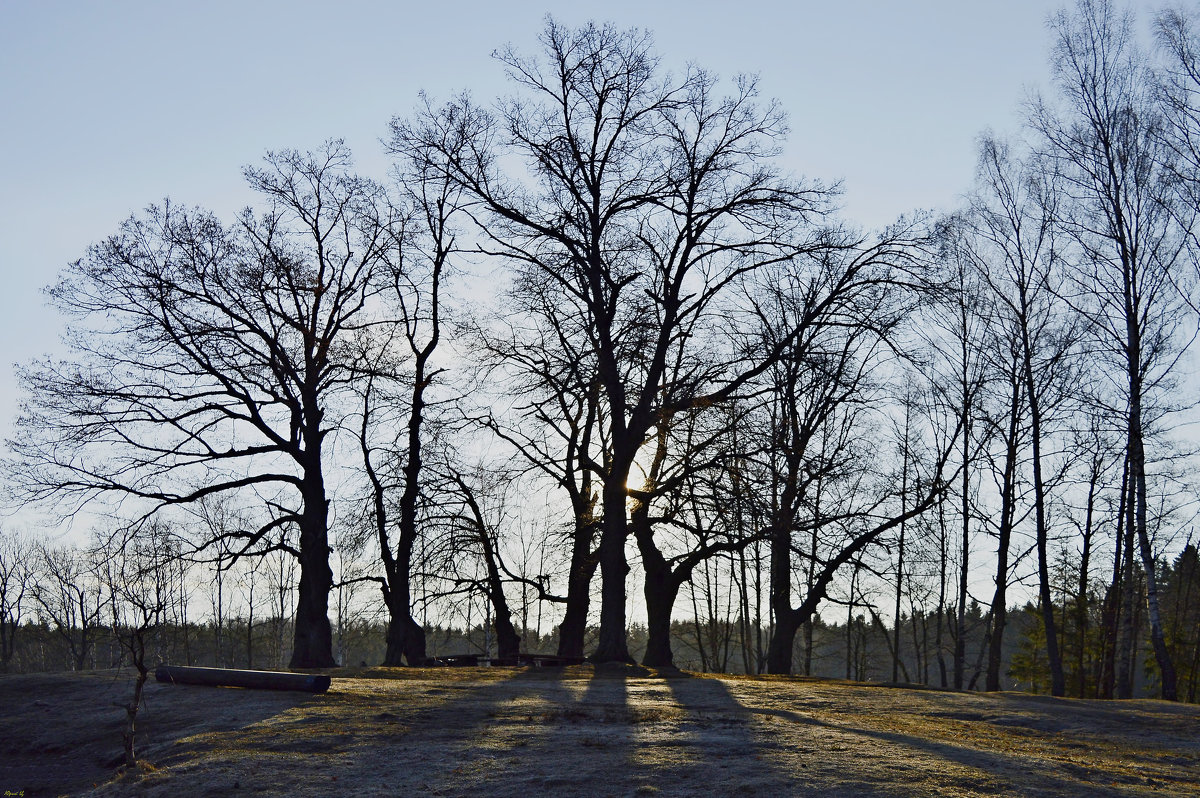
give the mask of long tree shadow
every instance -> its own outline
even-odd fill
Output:
[[[482,793],[495,796],[578,795],[594,796],[627,795],[641,783],[628,766],[631,725],[637,720],[628,703],[627,670],[602,667],[589,674],[551,670],[518,671],[499,689],[486,696],[475,712],[477,720],[457,750],[456,765],[434,785],[440,795],[473,795]]]
[[[200,734],[171,756],[169,772],[150,775],[139,787],[141,794],[171,796],[196,794],[195,785],[204,785],[203,794],[331,795],[354,794],[397,795],[404,794],[461,795],[451,784],[469,778],[473,769],[485,770],[495,764],[477,745],[481,729],[512,694],[522,691],[507,684],[520,674],[494,669],[447,669],[441,672],[381,669],[354,682],[336,676],[329,693],[303,700],[239,729]]]
[[[915,785],[936,785],[940,777],[951,780],[936,763],[958,766],[959,772],[978,772],[979,779],[974,786],[982,790],[1012,794],[1122,796],[1145,794],[1148,787],[1153,790],[1166,789],[1168,794],[1198,794],[1195,776],[1184,771],[1174,774],[1156,768],[1152,779],[1145,772],[1123,773],[1093,769],[1070,760],[1064,747],[1060,761],[1049,762],[1030,756],[1030,751],[1018,747],[1010,754],[954,742],[885,729],[871,728],[863,724],[823,720],[795,710],[752,706],[748,711],[759,717],[810,727],[822,732],[871,740],[907,749],[924,757],[874,751],[890,760],[911,762],[910,773],[897,775]],[[984,716],[959,710],[947,713],[932,713],[934,718],[943,717],[981,723],[1014,722],[1005,714]],[[1064,726],[1061,716],[1043,720],[1034,718],[1033,723],[1050,722]],[[961,776],[957,784],[945,783],[944,789],[963,787]],[[845,781],[838,779],[838,786],[846,786]]]
[[[717,679],[681,674],[681,678],[673,678],[666,681],[676,704],[685,713],[673,740],[665,740],[660,744],[677,760],[660,772],[669,785],[682,787],[681,794],[815,795],[815,787],[803,762],[783,763],[777,755],[788,748],[788,744],[755,728],[755,715],[732,694],[725,683]],[[856,794],[866,796],[887,794],[862,785]]]

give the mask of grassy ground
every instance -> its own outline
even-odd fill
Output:
[[[115,672],[0,677],[0,793],[183,796],[256,794],[295,796],[427,794],[437,796],[815,795],[819,796],[956,795],[1200,796],[1200,708],[1146,700],[1119,703],[1057,699],[1012,693],[982,695],[818,680],[661,674],[641,669],[582,666],[562,670],[492,669],[348,669],[331,671],[333,686],[325,695],[150,684],[139,730],[141,767],[130,773],[120,771],[122,704],[131,693],[131,677]]]

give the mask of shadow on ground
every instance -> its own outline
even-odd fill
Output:
[[[560,670],[489,668],[335,670],[333,688],[323,695],[153,685],[140,732],[149,767],[98,787],[94,795],[186,796],[243,793],[294,796],[423,794],[441,796],[590,796],[817,795],[822,797],[902,795],[1200,795],[1200,709],[1149,701],[1115,703],[1055,700],[1016,694],[980,695],[801,680],[703,677],[665,671],[588,665]],[[26,789],[28,794],[76,793],[111,777],[110,763],[120,750],[121,708],[131,682],[108,673],[0,678],[0,698],[10,710],[0,726],[0,789]]]

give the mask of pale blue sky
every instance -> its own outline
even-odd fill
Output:
[[[330,136],[348,140],[362,172],[381,177],[386,166],[379,143],[391,115],[407,113],[422,88],[438,98],[468,87],[481,100],[504,90],[502,75],[489,53],[507,41],[532,52],[546,12],[571,25],[593,18],[653,30],[663,62],[677,68],[690,60],[719,73],[758,72],[764,95],[778,98],[790,114],[792,130],[786,156],[789,169],[815,178],[844,181],[846,218],[873,228],[915,208],[950,209],[971,181],[976,136],[986,128],[1011,131],[1027,88],[1045,84],[1048,39],[1043,20],[1061,4],[1047,0],[969,0],[740,2],[612,2],[594,6],[530,3],[284,2],[177,2],[0,0],[0,277],[0,429],[7,436],[17,403],[12,366],[54,349],[60,330],[39,291],[67,264],[133,212],[163,198],[211,207],[226,217],[249,199],[239,171],[271,148],[311,148]]]

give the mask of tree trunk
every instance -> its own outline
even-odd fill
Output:
[[[290,668],[319,668],[336,666],[332,651],[332,631],[328,615],[328,599],[333,583],[333,575],[329,562],[330,548],[328,542],[328,502],[324,487],[322,466],[322,413],[316,401],[310,398],[305,403],[303,466],[301,489],[303,507],[299,522],[300,530],[299,552],[300,570],[297,605],[294,622],[294,638]]]
[[[1083,534],[1083,544],[1076,602],[1077,647],[1076,660],[1077,677],[1076,682],[1076,696],[1080,698],[1086,697],[1087,688],[1086,667],[1089,616],[1088,611],[1088,593],[1089,569],[1093,531],[1095,494],[1099,477],[1098,468],[1094,468],[1090,482],[1085,510],[1085,520]]]
[[[946,624],[946,597],[948,562],[946,527],[945,520],[945,501],[939,501],[938,505],[939,521],[939,589],[939,595],[936,613],[935,644],[936,656],[939,672],[940,686],[945,689],[948,685],[948,677],[945,659],[944,632]]]
[[[995,582],[995,590],[992,602],[992,616],[993,620],[989,642],[985,690],[990,691],[1001,691],[1001,669],[1003,658],[1003,640],[1007,618],[1006,595],[1009,553],[1013,522],[1015,515],[1015,487],[1017,463],[1017,429],[1019,417],[1018,385],[1012,384],[1014,395],[1010,410],[1002,487]]]
[[[584,657],[584,645],[590,605],[590,592],[592,580],[598,565],[597,553],[593,549],[596,524],[589,519],[585,525],[577,522],[573,542],[564,616],[559,628],[559,636],[557,653],[559,657],[580,658]]]
[[[488,532],[482,525],[482,517],[472,497],[472,507],[475,511],[479,535],[487,572],[487,596],[492,606],[494,618],[493,624],[497,635],[497,656],[502,659],[514,659],[520,654],[521,640],[515,629],[511,619],[511,612],[504,591],[495,548],[495,544]]]
[[[901,604],[902,597],[905,542],[907,522],[901,521],[899,535],[891,651],[892,657],[892,683],[898,682],[900,664],[900,652]],[[903,515],[907,506],[909,453],[908,449],[911,408],[906,408],[905,420],[901,485],[900,509]],[[808,633],[808,649],[806,653],[806,667],[811,659],[811,621]]]
[[[670,631],[672,612],[679,588],[690,574],[691,568],[687,568],[681,576],[673,572],[669,564],[653,541],[653,530],[648,517],[649,509],[648,499],[634,503],[629,523],[637,542],[645,574],[644,591],[647,615],[647,645],[642,664],[649,667],[674,667],[670,641]],[[699,612],[695,612],[698,645],[701,640]]]
[[[142,699],[145,684],[148,677],[148,669],[145,664],[144,645],[144,640],[138,640],[135,645],[140,645],[143,649],[140,658],[135,654],[135,665],[137,672],[133,696],[129,704],[125,706],[126,714],[126,726],[123,732],[124,756],[126,768],[135,768],[137,764],[135,748],[136,726],[136,721]],[[133,634],[141,634],[140,631]]]
[[[1124,503],[1124,527],[1121,545],[1123,550],[1122,561],[1122,580],[1118,642],[1115,653],[1116,699],[1131,699],[1133,695],[1133,662],[1135,643],[1135,584],[1133,568],[1134,510],[1133,506],[1132,466],[1129,467],[1130,473],[1125,486],[1126,499]]]
[[[520,656],[521,640],[511,620],[511,613],[501,591],[501,598],[491,597],[493,603],[494,615],[493,625],[497,636],[497,656],[502,659],[512,659]]]
[[[1152,647],[1159,670],[1162,700],[1177,701],[1177,675],[1170,652],[1166,645],[1161,618],[1155,564],[1148,535],[1146,506],[1147,498],[1146,478],[1144,468],[1145,457],[1142,443],[1140,411],[1140,400],[1131,411],[1131,470],[1136,492],[1137,506],[1136,529],[1140,553],[1146,582],[1147,608]],[[1137,417],[1135,426],[1134,419],[1135,413]]]
[[[626,558],[625,547],[628,534],[626,516],[626,492],[623,479],[616,478],[616,474],[609,474],[604,485],[604,502],[603,529],[599,550],[599,565],[602,577],[600,624],[596,651],[591,655],[594,662],[618,662],[632,664],[633,660],[628,651],[626,623],[626,579],[630,569]],[[622,470],[627,475],[628,467]]]
[[[792,652],[793,642],[802,620],[791,606],[791,535],[786,524],[777,523],[770,536],[770,545],[769,600],[775,623],[768,646],[767,659],[767,674],[789,675],[792,671]]]
[[[670,642],[670,633],[672,610],[681,584],[668,570],[655,568],[653,574],[648,566],[644,590],[646,602],[648,638],[646,650],[641,664],[649,667],[666,668],[674,666],[673,657]]]
[[[411,616],[411,590],[408,578],[408,566],[406,557],[402,564],[398,563],[397,568],[403,575],[393,579],[383,590],[385,605],[388,609],[389,617],[386,635],[386,646],[383,666],[398,667],[406,663],[410,666],[419,667],[424,665],[427,659],[425,633],[423,627]]]
[[[964,458],[962,485],[963,492],[962,503],[961,556],[957,602],[953,659],[953,684],[955,690],[962,690],[964,686],[965,671],[966,615],[966,603],[968,592],[969,555],[970,551],[969,532],[969,498],[966,462]],[[965,456],[966,442],[964,436],[964,454]]]
[[[1104,628],[1104,648],[1101,659],[1097,681],[1097,698],[1112,700],[1117,693],[1117,672],[1118,652],[1121,636],[1121,619],[1123,615],[1123,544],[1126,525],[1126,506],[1128,495],[1128,454],[1127,450],[1123,459],[1116,532],[1114,539],[1114,547],[1112,579],[1106,592],[1102,614],[1102,621]]]
[[[1047,658],[1051,674],[1051,694],[1056,697],[1063,697],[1066,691],[1065,678],[1050,586],[1048,544],[1048,528],[1046,504],[1046,489],[1043,477],[1041,451],[1042,425],[1041,406],[1033,373],[1033,354],[1027,331],[1024,331],[1024,372],[1027,401],[1030,409],[1031,429],[1032,464],[1035,508],[1035,527],[1039,582],[1039,601],[1046,639]]]
[[[392,614],[389,620],[386,635],[386,649],[383,665],[393,667],[405,665],[419,667],[425,664],[427,658],[424,630],[405,610]]]
[[[322,490],[319,497],[306,502],[300,545],[300,574],[294,632],[293,650],[290,662],[291,668],[323,668],[336,666],[332,653],[332,631],[328,615],[328,598],[334,578],[329,563],[329,549],[327,535],[327,504]]]
[[[962,346],[962,368],[961,383],[963,403],[961,410],[962,441],[961,510],[961,554],[953,661],[953,686],[957,691],[964,688],[965,655],[965,623],[968,588],[970,545],[970,490],[969,466],[970,462],[970,410],[967,338],[965,332],[967,328],[966,304],[961,306],[963,331]]]
[[[782,612],[776,611],[774,629],[769,641],[767,653],[767,674],[789,675],[792,671],[793,649],[793,642],[800,627],[799,615],[789,608]]]

